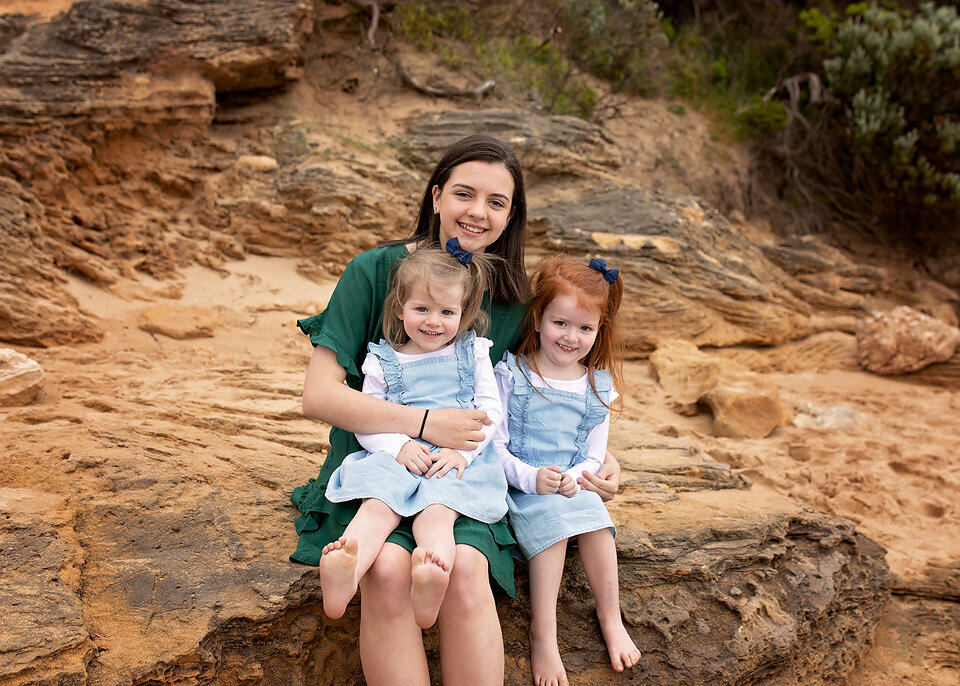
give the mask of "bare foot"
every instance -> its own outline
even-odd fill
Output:
[[[555,635],[537,639],[531,629],[530,639],[531,665],[535,686],[569,686],[569,684],[559,651]]]
[[[358,585],[355,573],[358,560],[358,542],[354,539],[341,538],[323,547],[319,568],[324,612],[331,619],[341,618],[347,606],[357,591]]]
[[[606,625],[601,624],[601,628],[613,669],[618,672],[622,672],[626,668],[631,668],[637,664],[641,656],[641,651],[637,649],[619,617],[615,620]]]
[[[417,547],[412,554],[412,568],[411,572],[412,584],[411,596],[416,622],[423,630],[435,624],[449,581],[449,566],[436,553]]]

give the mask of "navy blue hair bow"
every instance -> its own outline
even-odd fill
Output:
[[[589,267],[601,273],[606,281],[610,284],[613,284],[617,279],[620,271],[616,269],[608,269],[605,260],[598,258],[593,258],[589,263]]]
[[[473,256],[472,252],[464,251],[460,247],[458,238],[455,237],[448,240],[445,245],[445,250],[459,261],[462,265],[466,266],[471,263]]]

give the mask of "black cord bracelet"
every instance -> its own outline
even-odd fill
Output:
[[[423,431],[425,427],[429,410],[424,411],[423,419],[421,425],[420,430],[417,437],[419,439],[423,439]]]

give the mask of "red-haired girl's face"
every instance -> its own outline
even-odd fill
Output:
[[[581,377],[584,371],[580,362],[591,350],[599,332],[600,313],[598,309],[583,306],[576,296],[559,293],[546,307],[540,320],[536,325],[540,338],[540,347],[535,354],[538,370],[542,376],[557,379],[573,379]]]
[[[461,248],[470,252],[482,252],[501,236],[513,213],[512,200],[514,189],[513,178],[505,165],[477,160],[463,163],[454,167],[443,189],[435,185],[432,191],[435,209],[440,218],[439,237],[442,246],[453,237],[458,238]]]

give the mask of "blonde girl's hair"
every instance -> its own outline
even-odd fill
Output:
[[[605,369],[610,371],[614,388],[624,389],[622,366],[624,351],[622,332],[616,316],[619,310],[623,295],[623,281],[618,277],[610,284],[602,273],[581,262],[572,260],[564,255],[556,255],[545,258],[540,262],[532,279],[532,295],[525,321],[524,332],[518,347],[518,352],[532,369],[539,374],[534,354],[540,347],[540,336],[535,327],[542,319],[546,307],[559,295],[573,296],[580,307],[599,311],[600,317],[597,337],[590,351],[581,361],[587,368],[590,387],[597,394],[594,377],[594,369]],[[622,408],[622,395],[613,405],[603,404],[618,413]]]
[[[468,265],[461,264],[457,259],[435,244],[417,248],[397,263],[390,290],[385,301],[382,324],[383,336],[392,347],[398,348],[409,340],[399,315],[413,288],[421,285],[428,293],[436,289],[451,289],[462,285],[464,290],[461,319],[456,337],[471,328],[479,335],[485,334],[489,326],[489,316],[482,306],[483,294],[487,290],[495,257],[476,252]]]

